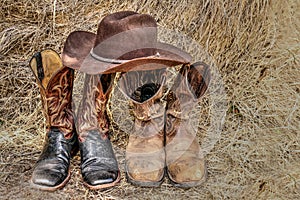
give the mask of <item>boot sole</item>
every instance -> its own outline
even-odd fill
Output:
[[[33,183],[32,179],[30,179],[30,184],[32,188],[33,186],[33,188],[45,191],[50,191],[52,192],[62,188],[67,184],[71,177],[71,174],[69,170],[68,175],[64,181],[60,184],[56,186],[52,187],[50,186],[46,186]]]
[[[132,184],[137,186],[144,187],[158,187],[162,184],[163,180],[163,179],[157,182],[145,182],[137,181],[133,179],[129,178],[128,174],[127,176],[126,174],[127,181]]]
[[[202,184],[206,181],[207,177],[207,170],[205,166],[205,168],[204,175],[202,179],[200,181],[188,182],[183,183],[179,183],[173,180],[168,171],[167,169],[167,174],[166,172],[168,178],[169,178],[171,184],[176,187],[183,188],[189,188],[198,186]]]
[[[118,172],[118,176],[116,180],[114,182],[106,184],[98,185],[96,186],[90,185],[87,183],[83,181],[84,185],[90,189],[91,190],[96,190],[103,189],[103,190],[114,186],[118,183],[120,182],[120,172]]]

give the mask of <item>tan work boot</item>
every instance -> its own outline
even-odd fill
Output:
[[[70,173],[69,168],[71,156],[77,152],[78,148],[77,134],[75,129],[73,113],[71,105],[74,74],[74,70],[63,66],[59,56],[54,50],[44,50],[44,51],[36,53],[30,61],[30,67],[32,70],[40,90],[44,114],[46,118],[46,134],[44,148],[36,164],[32,175],[31,182],[32,186],[44,190],[53,191],[63,187],[66,184],[70,177]]]
[[[210,78],[210,69],[205,63],[196,63],[190,66],[188,65],[183,66],[176,79],[167,98],[166,117],[166,128],[165,132],[166,136],[166,146],[165,144],[167,173],[169,178],[174,185],[180,187],[192,187],[200,184],[206,179],[206,169],[204,159],[196,135],[197,131],[189,124],[191,120],[189,119],[192,110],[196,108],[199,98],[206,92]]]
[[[86,74],[82,101],[78,113],[76,125],[78,131],[78,135],[81,158],[81,171],[84,183],[89,189],[102,189],[111,187],[118,183],[120,179],[120,174],[117,161],[109,137],[111,133],[109,127],[110,125],[106,107],[109,96],[111,92],[115,74],[100,74],[92,75]]]
[[[160,70],[142,71],[132,71],[122,75],[120,82],[121,91],[128,97],[129,97],[133,107],[134,127],[129,137],[129,142],[126,151],[126,161],[125,165],[126,175],[129,182],[136,185],[150,187],[158,186],[162,183],[164,176],[165,159],[164,144],[164,120],[165,104],[160,101],[163,93],[163,86],[165,82],[165,69]]]

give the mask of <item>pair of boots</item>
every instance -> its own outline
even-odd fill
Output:
[[[205,180],[206,172],[204,162],[196,136],[196,132],[190,124],[189,115],[192,110],[206,90],[210,79],[209,67],[201,62],[196,64],[183,66],[167,98],[167,105],[160,100],[163,94],[163,87],[166,81],[165,70],[156,70],[141,72],[130,72],[123,74],[120,82],[121,90],[131,99],[135,121],[134,131],[130,134],[128,145],[126,149],[126,174],[129,182],[143,186],[159,186],[166,173],[174,185],[181,187],[191,187],[199,184]],[[90,189],[99,189],[113,186],[121,179],[117,161],[115,157],[109,137],[109,122],[106,110],[106,106],[114,78],[114,74],[100,75],[86,75],[83,97],[76,120],[72,108],[72,94],[74,74],[74,70],[63,66],[59,55],[51,50],[46,50],[36,54],[30,62],[30,66],[36,78],[41,94],[47,130],[44,148],[37,162],[32,175],[31,183],[36,187],[44,190],[53,191],[63,187],[70,178],[70,159],[80,148],[81,160],[81,170],[84,182]]]
[[[53,191],[63,187],[67,183],[70,178],[70,159],[80,148],[81,160],[81,170],[84,182],[90,189],[99,189],[109,187],[115,185],[120,179],[120,175],[117,161],[115,157],[109,137],[109,123],[106,111],[106,105],[112,86],[114,74],[104,75],[87,75],[84,85],[84,93],[80,108],[76,120],[72,108],[72,94],[74,75],[74,70],[63,66],[62,62],[58,54],[52,50],[45,50],[34,55],[30,62],[30,66],[35,76],[40,90],[44,114],[46,118],[46,129],[47,131],[43,150],[37,162],[31,178],[31,182],[34,187],[44,190]]]
[[[184,65],[181,69],[171,89],[166,98],[166,101],[162,101],[164,86],[166,79],[166,72],[164,69],[160,70],[142,71],[132,71],[122,75],[120,82],[120,90],[129,98],[133,108],[133,113],[135,120],[133,131],[130,133],[128,145],[126,149],[126,160],[125,167],[127,180],[132,183],[141,186],[151,187],[160,186],[166,174],[174,186],[186,188],[196,186],[202,183],[206,177],[206,170],[203,156],[196,136],[197,128],[190,123],[195,120],[190,118],[191,113],[196,107],[200,97],[204,94],[207,89],[210,78],[210,69],[206,64],[198,62],[192,65]]]

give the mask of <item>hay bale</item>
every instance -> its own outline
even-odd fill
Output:
[[[299,198],[300,170],[299,142],[300,118],[299,104],[300,50],[299,44],[300,26],[300,3],[296,0],[261,1],[257,0],[226,1],[191,0],[177,1],[117,0],[96,2],[91,0],[83,1],[49,1],[7,0],[0,2],[0,65],[0,144],[1,148],[0,161],[0,191],[4,199],[15,198],[28,198],[32,199],[49,198],[62,198],[81,199],[85,198],[112,199],[138,199],[149,198],[150,191],[153,199],[189,198],[194,199],[221,199],[225,198],[266,199],[295,199]],[[163,28],[185,34],[197,42],[215,61],[216,68],[221,76],[226,93],[227,111],[221,134],[213,148],[206,155],[208,165],[209,177],[206,183],[202,186],[184,190],[172,187],[166,180],[160,188],[152,189],[135,187],[127,183],[122,172],[122,182],[116,187],[103,192],[99,191],[89,191],[83,186],[79,169],[80,156],[76,156],[72,161],[72,179],[64,189],[50,194],[30,189],[28,183],[32,168],[41,150],[44,133],[44,121],[41,111],[41,104],[37,86],[27,65],[30,58],[36,51],[47,48],[51,48],[61,52],[62,46],[69,33],[76,30],[96,31],[98,21],[109,13],[127,9],[152,14]],[[120,163],[123,163],[127,135],[116,128],[113,140]],[[210,115],[212,102],[209,95],[200,104],[204,106],[200,120]],[[74,96],[77,103],[81,95],[80,85],[83,79],[82,74],[77,74]],[[210,120],[200,122],[200,130],[207,130]],[[173,41],[172,35],[162,34],[163,38],[177,44],[181,41]]]

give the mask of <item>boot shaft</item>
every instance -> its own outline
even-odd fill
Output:
[[[107,113],[107,108],[106,108],[109,97],[112,90],[115,74],[102,74],[92,75],[86,74],[85,79],[83,92],[83,96],[78,112],[76,125],[80,138],[83,139],[90,130],[94,130],[98,129],[102,134],[107,135],[109,130],[109,119]]]
[[[168,99],[169,103],[167,104],[170,105],[175,101],[180,101],[181,104],[184,105],[194,102],[198,102],[201,97],[203,96],[207,89],[210,81],[210,68],[205,63],[197,62],[199,63],[195,63],[192,65],[186,65],[182,66],[176,78],[169,94],[170,97]]]
[[[63,66],[63,65],[59,56],[55,51],[51,50],[44,50],[44,51],[36,53],[33,57],[30,62],[30,67],[35,77],[40,90],[41,97],[43,110],[44,115],[46,119],[46,126],[48,133],[51,127],[55,127],[64,133],[65,137],[70,138],[74,130],[74,118],[72,110],[72,94],[74,75],[74,70]]]
[[[186,130],[187,129],[192,129],[188,122],[196,119],[190,119],[191,113],[196,107],[200,99],[206,91],[211,78],[209,66],[204,63],[199,62],[192,65],[187,65],[182,67],[180,71],[175,80],[170,92],[167,97],[166,118],[166,135],[167,139],[166,143],[174,137],[179,132],[177,131],[180,126],[184,126]],[[187,137],[186,135],[188,132],[193,134],[190,136],[194,137],[196,133],[195,131],[184,131],[183,137]]]
[[[120,88],[123,93],[130,101],[132,107],[133,107],[132,111],[134,116],[136,120],[144,121],[148,121],[155,118],[160,117],[164,115],[163,106],[164,108],[163,102],[160,101],[164,91],[164,87],[166,80],[166,72],[164,68],[159,70],[143,71],[132,71],[122,75],[120,82]]]

